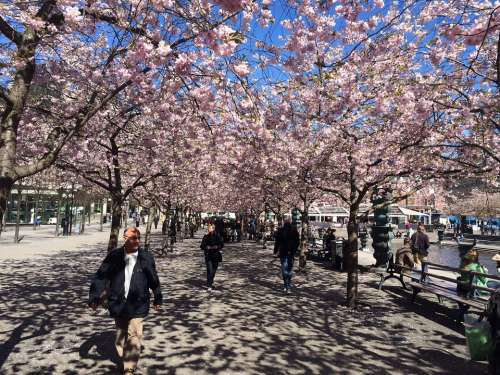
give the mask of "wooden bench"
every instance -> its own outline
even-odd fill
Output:
[[[411,281],[407,282],[413,291],[411,301],[415,302],[417,296],[421,291],[435,294],[438,298],[439,304],[444,299],[448,299],[457,303],[459,308],[457,319],[458,322],[463,321],[463,316],[471,308],[478,310],[478,315],[485,315],[490,293],[494,292],[495,289],[477,286],[474,282],[476,277],[483,276],[491,280],[495,280],[500,281],[500,277],[495,275],[486,274],[470,271],[466,271],[456,268],[429,262],[423,262],[421,270],[418,271],[419,277],[411,277]],[[445,271],[469,275],[469,283],[464,286],[466,291],[464,294],[457,294],[457,286],[458,282],[456,277],[451,277],[439,273],[439,271]]]

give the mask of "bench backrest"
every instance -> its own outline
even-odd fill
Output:
[[[468,281],[467,285],[462,285],[467,292],[467,298],[477,298],[484,297],[484,293],[488,295],[495,291],[495,289],[476,285],[476,279],[478,276],[493,280],[500,282],[500,276],[478,272],[465,270],[458,268],[443,265],[430,262],[423,262],[421,271],[420,272],[420,282],[425,283],[429,283],[429,277],[440,280],[446,281],[458,285],[460,281],[456,278],[452,278],[448,276],[437,273],[436,271],[449,271],[457,273],[461,275],[468,275]]]

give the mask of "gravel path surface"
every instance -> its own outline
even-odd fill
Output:
[[[346,275],[326,269],[321,263],[310,262],[307,274],[294,275],[295,289],[291,295],[283,295],[279,272],[279,261],[272,257],[270,249],[265,250],[253,242],[226,245],[223,268],[218,271],[215,282],[216,290],[210,294],[204,291],[205,269],[201,262],[199,246],[201,233],[195,238],[179,243],[176,251],[162,258],[157,256],[157,266],[163,286],[165,305],[160,313],[151,312],[145,323],[144,349],[139,366],[139,374],[425,374],[486,374],[486,364],[469,361],[462,327],[454,323],[451,317],[457,312],[452,304],[439,305],[435,296],[423,294],[414,306],[409,303],[409,294],[394,282],[388,281],[382,292],[375,289],[377,278],[370,274],[360,274],[360,310],[352,311],[343,306]],[[0,374],[115,374],[117,359],[113,346],[114,332],[113,322],[104,310],[92,313],[85,307],[90,277],[104,257],[105,242],[102,233],[94,233],[68,243],[65,251],[55,250],[47,254],[44,244],[38,255],[35,247],[16,252],[10,245],[0,259]],[[37,246],[35,240],[23,247]],[[160,240],[157,233],[155,244]]]

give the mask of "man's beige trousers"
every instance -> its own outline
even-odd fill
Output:
[[[141,342],[143,334],[143,318],[124,319],[120,318],[116,318],[115,321],[117,330],[116,333],[116,339],[115,343],[118,355],[123,361],[124,370],[130,369],[131,370],[135,370],[140,356],[141,346]]]

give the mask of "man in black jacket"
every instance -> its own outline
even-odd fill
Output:
[[[282,275],[284,283],[284,292],[290,293],[291,289],[291,282],[294,258],[294,257],[297,252],[300,242],[298,231],[291,223],[289,219],[286,219],[283,227],[278,230],[276,237],[274,249],[274,255],[278,254],[280,258],[282,271]]]
[[[123,362],[124,374],[134,374],[140,355],[141,342],[143,329],[143,319],[148,315],[150,302],[149,288],[153,291],[154,297],[153,307],[158,312],[162,301],[159,279],[156,271],[154,259],[151,253],[140,247],[140,231],[136,228],[132,227],[126,229],[124,233],[124,246],[117,248],[108,254],[96,274],[90,288],[89,299],[89,305],[92,309],[96,309],[108,283],[109,287],[108,308],[111,316],[115,319],[117,329],[115,342],[117,351]]]

